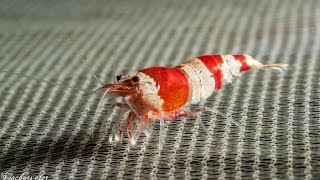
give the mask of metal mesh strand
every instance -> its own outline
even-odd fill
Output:
[[[0,173],[7,172],[17,176],[23,174],[33,176],[44,174],[50,178],[101,179],[127,178],[132,179],[169,178],[204,179],[209,178],[266,179],[273,178],[286,179],[291,178],[318,179],[320,175],[320,44],[320,16],[319,11],[320,1],[289,0],[255,1],[257,0],[195,1],[190,0],[136,1],[8,1],[0,1]],[[115,100],[107,101],[95,117],[94,113],[100,97],[87,93],[99,86],[77,54],[78,50],[94,73],[104,82],[113,82],[113,73],[127,73],[146,67],[158,65],[175,66],[190,58],[203,54],[224,53],[246,53],[265,63],[289,63],[291,68],[284,73],[258,70],[246,73],[216,93],[205,102],[205,106],[214,107],[226,114],[241,125],[237,127],[224,117],[204,112],[197,118],[174,120],[160,135],[158,122],[150,138],[142,135],[135,146],[130,146],[126,140],[121,144],[109,144],[108,139],[115,113],[109,118],[105,117]],[[12,74],[18,73],[40,79],[57,82],[86,91],[80,91],[62,86],[33,80]],[[90,97],[87,101],[82,102],[70,115],[65,114],[85,97]],[[107,131],[99,133],[103,122]],[[208,133],[200,126],[201,120],[207,129]]]

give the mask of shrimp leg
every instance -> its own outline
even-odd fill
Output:
[[[136,133],[134,132],[132,133],[134,123],[137,117],[135,113],[132,111],[130,111],[125,123],[123,125],[120,131],[123,133],[123,131],[126,127],[127,131],[127,135],[129,139],[132,144],[135,144],[135,139]]]
[[[112,128],[111,132],[109,136],[109,142],[112,143],[114,138],[115,141],[121,141],[123,137],[121,135],[119,132],[119,131],[121,120],[123,116],[129,109],[129,108],[126,104],[118,103],[111,108],[111,111],[109,115],[110,116],[114,109],[118,109],[117,115],[115,117],[115,121]]]

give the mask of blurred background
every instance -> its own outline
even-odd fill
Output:
[[[320,177],[320,53],[320,24],[319,14],[320,0],[272,0],[268,1],[245,0],[205,1],[179,0],[145,1],[141,0],[105,1],[96,0],[90,1],[8,1],[1,0],[0,6],[0,173],[10,173],[15,176],[26,175],[34,177],[41,174],[50,178],[103,179],[154,179],[181,178],[191,179],[256,179],[260,178],[299,179],[316,179]],[[156,124],[151,137],[141,136],[136,146],[131,146],[125,139],[123,144],[109,144],[108,138],[112,125],[112,118],[104,117],[114,101],[107,101],[96,117],[94,113],[100,97],[87,93],[99,86],[88,71],[86,65],[104,82],[113,82],[113,72],[119,74],[133,72],[142,68],[159,65],[168,66],[175,66],[193,57],[214,53],[229,54],[247,53],[264,63],[287,63],[291,67],[284,73],[275,73],[259,70],[246,73],[232,83],[216,93],[205,102],[206,106],[218,108],[222,112],[232,116],[232,120],[240,123],[238,128],[224,117],[204,112],[199,118],[177,119],[164,129],[164,133],[159,137],[159,124]],[[12,74],[17,73],[44,80],[57,82],[87,91],[80,91],[62,86],[33,80]],[[100,133],[99,129],[104,121],[107,132]],[[80,104],[71,114],[66,115],[76,104]],[[83,64],[78,52],[87,61],[87,65]],[[201,120],[209,133],[199,126]],[[80,101],[89,96],[87,101]]]

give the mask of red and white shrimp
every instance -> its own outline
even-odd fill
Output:
[[[276,64],[264,65],[251,57],[247,55],[217,55],[204,55],[191,59],[184,63],[173,68],[167,67],[152,67],[140,70],[134,73],[127,75],[119,75],[115,77],[118,83],[110,84],[105,84],[97,90],[103,93],[102,99],[107,96],[122,98],[122,103],[115,104],[112,108],[118,108],[120,113],[115,120],[109,139],[112,143],[113,138],[117,141],[122,141],[123,137],[123,131],[127,129],[127,135],[131,143],[135,143],[141,132],[146,132],[151,128],[150,119],[166,120],[173,120],[177,117],[185,117],[192,116],[197,112],[201,111],[201,108],[192,110],[188,108],[190,104],[196,104],[209,97],[216,91],[220,89],[223,85],[231,82],[233,78],[240,75],[244,71],[256,68],[261,69],[270,69],[283,70],[289,65],[283,64]],[[124,122],[120,124],[122,117],[125,113],[129,113]],[[136,127],[135,131],[132,127]]]

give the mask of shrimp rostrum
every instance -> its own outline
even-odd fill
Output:
[[[212,95],[216,91],[222,88],[223,85],[231,82],[234,77],[241,75],[242,72],[252,69],[268,69],[283,70],[289,65],[283,64],[275,64],[265,65],[247,55],[220,55],[205,55],[193,58],[184,63],[172,68],[168,67],[152,67],[140,70],[134,73],[127,75],[120,75],[116,76],[117,83],[111,84],[105,84],[97,90],[103,94],[102,99],[107,96],[122,98],[122,103],[115,104],[112,108],[118,108],[119,113],[115,120],[109,139],[111,141],[122,141],[125,129],[130,142],[134,143],[142,132],[147,134],[152,127],[151,120],[173,120],[177,117],[186,117],[193,116],[206,108],[202,107],[191,110],[189,107],[190,104],[197,104],[202,100],[206,99]],[[121,121],[123,114],[128,114],[125,120]]]

